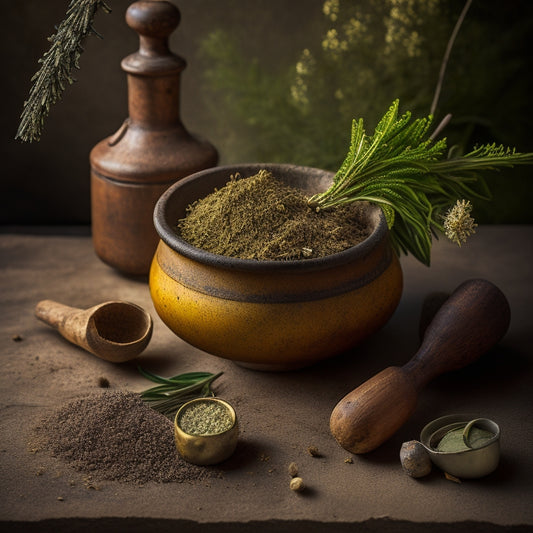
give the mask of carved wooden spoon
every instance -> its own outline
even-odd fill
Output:
[[[132,303],[121,301],[109,301],[87,309],[78,309],[50,300],[43,300],[36,305],[35,314],[37,318],[58,330],[64,338],[102,359],[116,363],[128,361],[137,357],[147,346],[152,334],[153,324],[151,316],[142,308]]]

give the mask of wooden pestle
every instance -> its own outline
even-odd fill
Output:
[[[482,279],[474,279],[462,283],[443,304],[427,328],[418,351],[408,363],[401,367],[388,367],[345,396],[336,406],[331,414],[330,425],[331,432],[341,446],[352,453],[360,454],[372,451],[392,436],[407,420],[415,408],[420,391],[430,380],[442,373],[462,368],[478,358],[500,340],[507,331],[510,321],[510,307],[504,294],[494,284]]]

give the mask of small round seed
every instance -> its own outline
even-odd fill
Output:
[[[290,489],[296,492],[300,492],[304,490],[305,486],[303,480],[299,477],[295,477],[291,479],[290,484]]]
[[[313,457],[321,457],[321,454],[316,446],[309,446],[307,450],[309,454]]]
[[[288,471],[291,477],[295,478],[298,474],[298,467],[296,463],[295,462],[291,462],[288,467]]]

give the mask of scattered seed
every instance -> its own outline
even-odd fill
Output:
[[[101,388],[108,388],[110,387],[110,383],[108,379],[107,378],[102,376],[98,378],[98,386]]]
[[[296,463],[295,462],[291,462],[288,467],[288,471],[291,477],[295,478],[298,474],[298,467]]]
[[[305,486],[303,481],[302,478],[298,477],[293,477],[295,478],[292,478],[289,485],[291,490],[295,491],[296,492],[300,492],[304,490]]]
[[[353,464],[353,458],[349,457],[344,460],[344,463],[349,464]]]
[[[460,484],[461,482],[462,481],[458,478],[446,472],[444,474],[446,479]]]
[[[100,490],[100,488],[94,483],[92,477],[90,476],[88,476],[84,478],[84,485],[86,489],[91,490]]]
[[[313,446],[309,446],[307,450],[309,454],[313,457],[322,457],[321,453],[318,451],[317,447]]]

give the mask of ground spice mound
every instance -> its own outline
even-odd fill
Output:
[[[89,473],[95,478],[142,484],[150,481],[167,482],[201,481],[220,474],[216,469],[194,466],[180,458],[175,447],[172,421],[144,404],[138,394],[121,391],[106,391],[73,401],[58,409],[35,429],[37,446],[50,451],[52,455],[61,459],[77,470]]]
[[[216,254],[245,259],[270,260],[289,260],[321,257],[342,251],[359,243],[369,235],[362,203],[356,203],[318,212],[308,206],[306,195],[300,190],[285,185],[266,170],[262,170],[256,175],[242,179],[239,175],[231,176],[225,186],[189,206],[185,217],[178,222],[177,230],[183,239],[195,246]]]

